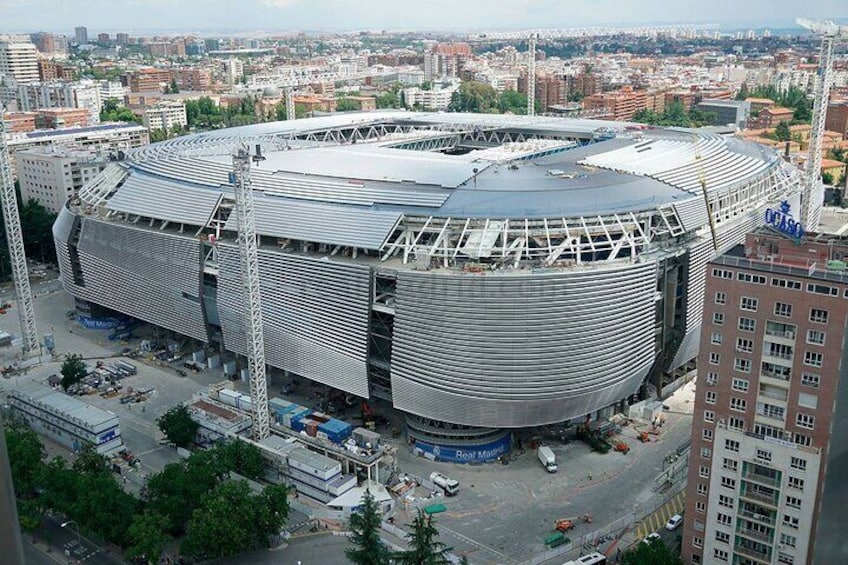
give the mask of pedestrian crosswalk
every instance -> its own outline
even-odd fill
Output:
[[[685,507],[686,499],[686,491],[684,490],[676,495],[654,512],[642,520],[638,525],[636,529],[636,538],[641,539],[651,533],[663,528],[667,522],[673,515],[682,513]]]

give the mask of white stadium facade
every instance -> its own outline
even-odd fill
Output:
[[[697,130],[641,127],[623,123],[555,118],[395,111],[347,114],[257,125],[186,136],[140,148],[111,164],[64,209],[53,227],[63,283],[83,312],[119,312],[239,355],[246,353],[233,189],[229,181],[232,151],[240,144],[259,145],[266,159],[252,168],[267,364],[362,398],[383,397],[408,415],[409,434],[426,446],[477,445],[485,455],[459,455],[455,458],[489,458],[509,429],[543,425],[601,413],[633,396],[644,381],[688,364],[697,354],[707,260],[741,241],[745,232],[763,223],[764,210],[784,199],[798,205],[801,174],[770,148]],[[820,213],[821,201],[813,203],[813,217]]]

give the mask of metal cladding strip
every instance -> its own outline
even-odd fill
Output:
[[[79,242],[79,250],[133,273],[142,278],[186,292],[197,297],[199,285],[199,245],[196,239],[128,225],[91,220],[87,220]]]
[[[106,203],[106,209],[173,222],[197,225],[205,225],[212,213],[220,196],[220,191],[208,189],[194,188],[180,183],[134,172]]]
[[[378,211],[370,209],[339,206],[330,206],[270,198],[256,198],[255,203],[256,230],[258,234],[263,235],[366,249],[379,250],[395,228],[402,215],[396,212]],[[227,221],[225,229],[236,231],[236,219],[232,214]]]
[[[91,254],[99,249],[85,251],[79,248],[79,264],[85,284],[81,286],[75,284],[69,252],[66,240],[55,240],[62,279],[66,290],[72,295],[118,311],[134,317],[203,341],[208,341],[201,303],[196,297],[199,286],[199,243],[186,238],[186,243],[195,245],[197,250],[191,261],[182,265],[180,269],[168,268],[169,282],[158,276],[159,281],[127,269],[132,263],[133,248],[127,248],[122,260],[114,263],[114,256],[103,258]],[[164,234],[151,232],[147,238],[142,237],[137,240],[138,245],[151,245],[150,237],[165,238]],[[81,243],[86,237],[86,232],[96,220],[82,219]],[[191,280],[194,285],[194,293],[188,293],[180,289],[191,284]],[[57,224],[64,223],[63,215],[74,216],[64,209]],[[138,231],[134,228],[125,228]]]
[[[515,427],[546,424],[584,415],[623,398],[637,389],[655,356],[653,329],[656,280],[656,262],[625,263],[606,269],[581,270],[569,273],[495,275],[398,273],[396,313],[393,343],[392,382],[394,404],[399,409],[448,422],[485,427]]]
[[[351,265],[261,249],[259,255],[266,358],[268,364],[363,397],[369,397],[366,365],[370,291],[370,267]],[[236,247],[228,244],[218,244],[219,267],[217,301],[223,336],[226,348],[241,354],[246,352],[238,252]]]
[[[673,206],[686,231],[696,231],[708,223],[708,215],[705,203],[703,197],[697,196],[685,201],[673,205]]]

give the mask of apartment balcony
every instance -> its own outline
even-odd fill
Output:
[[[759,523],[769,526],[774,526],[776,522],[775,517],[773,516],[751,512],[742,508],[739,508],[738,515]]]
[[[776,352],[770,353],[764,351],[762,357],[762,361],[773,364],[784,366],[788,366],[792,364],[794,356],[789,354],[780,354]]]
[[[790,377],[779,373],[775,373],[767,371],[761,371],[760,378],[761,383],[783,388],[788,389],[790,385]]]
[[[771,561],[770,555],[771,551],[761,551],[737,543],[734,547],[734,553],[738,555],[743,556],[756,561],[765,565],[770,565]]]
[[[763,419],[765,424],[772,424],[775,422],[780,423],[782,428],[784,427],[785,421],[785,412],[782,413],[773,411],[769,412],[757,410],[755,415],[755,419]]]
[[[774,532],[765,533],[760,531],[749,529],[739,525],[736,529],[736,533],[744,536],[759,542],[771,545],[773,542]]]
[[[764,390],[760,389],[758,393],[759,396],[780,402],[786,404],[788,400],[788,392],[786,389],[782,389],[778,392],[779,391]]]
[[[742,477],[743,479],[755,482],[759,484],[773,488],[779,489],[780,485],[780,480],[779,478],[752,471],[749,469],[743,470]]]
[[[778,497],[776,493],[772,495],[768,495],[761,493],[755,492],[749,489],[747,489],[740,493],[740,498],[756,503],[776,509],[778,508]]]

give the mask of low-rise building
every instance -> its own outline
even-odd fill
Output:
[[[155,105],[145,108],[143,114],[143,122],[145,127],[150,131],[157,130],[171,130],[175,125],[181,127],[187,126],[187,117],[185,103],[177,101],[160,101]]]
[[[750,103],[744,101],[722,100],[703,100],[696,105],[697,109],[709,115],[709,125],[725,125],[732,124],[740,129],[746,126],[750,113]]]
[[[8,112],[3,115],[7,132],[18,133],[34,131],[36,128],[36,112]]]
[[[250,417],[206,398],[197,398],[188,404],[188,410],[193,420],[199,425],[195,441],[200,445],[211,445],[223,439],[237,435],[248,434],[252,427],[252,421]]]
[[[831,102],[827,107],[826,122],[825,126],[827,130],[840,133],[844,139],[848,139],[848,101],[844,100]]]
[[[761,110],[755,118],[750,118],[748,122],[748,126],[753,129],[768,129],[776,127],[781,122],[785,122],[790,123],[794,117],[794,111],[790,108],[772,106]],[[753,106],[752,111],[753,114]]]
[[[439,85],[435,85],[432,89],[424,90],[418,87],[407,88],[402,91],[404,96],[406,105],[412,107],[419,106],[426,109],[441,110],[447,109],[452,99],[453,93],[457,91],[459,87],[457,83],[454,83],[444,88]]]
[[[630,120],[637,111],[647,108],[647,96],[645,91],[635,90],[628,86],[624,86],[620,90],[604,93],[594,94],[584,99],[584,109],[591,111],[605,111],[610,117],[610,119],[617,121],[625,121]]]
[[[98,408],[38,383],[26,383],[9,393],[9,402],[13,414],[20,417],[29,427],[78,453],[88,444],[93,445],[98,453],[108,455],[121,449],[123,445],[118,415]]]
[[[67,200],[76,197],[80,188],[89,182],[105,167],[106,159],[91,151],[80,150],[76,151],[53,147],[16,152],[16,157],[22,201],[35,200],[52,213],[59,213]]]
[[[37,129],[56,129],[69,127],[86,126],[90,125],[91,115],[90,110],[83,108],[50,108],[46,109],[40,109],[35,112],[35,120]]]
[[[369,111],[376,110],[376,98],[369,96],[348,96],[344,98],[356,105],[357,110],[364,111]]]

